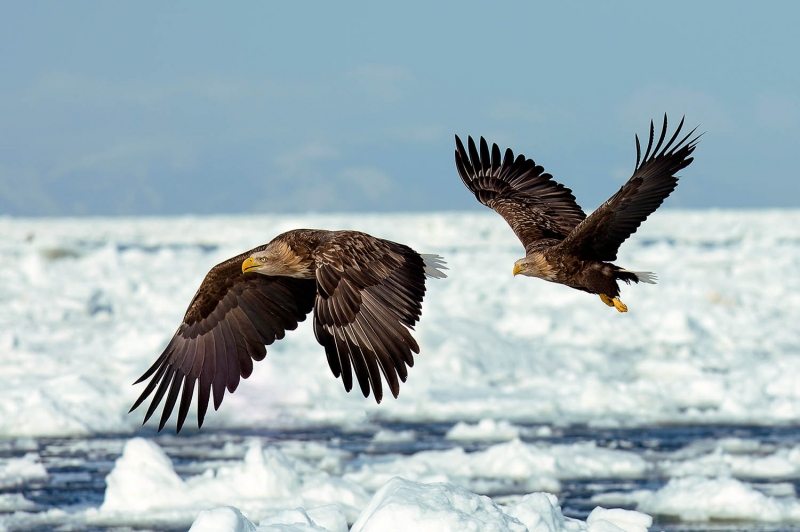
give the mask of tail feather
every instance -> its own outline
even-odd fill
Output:
[[[620,271],[633,275],[625,277],[633,277],[628,279],[622,278],[627,282],[633,281],[638,283],[640,282],[650,284],[656,284],[657,279],[657,275],[653,272],[641,272],[626,270],[620,270]]]
[[[445,278],[448,276],[441,270],[447,270],[446,263],[441,255],[433,254],[420,254],[424,262],[424,268],[426,276],[433,278]]]

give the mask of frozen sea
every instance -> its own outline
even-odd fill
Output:
[[[29,530],[360,531],[395,530],[632,531],[657,530],[800,530],[800,211],[661,211],[653,215],[621,249],[618,265],[658,273],[659,285],[622,286],[627,315],[606,307],[597,297],[535,279],[511,277],[513,263],[524,251],[504,222],[493,213],[142,218],[0,219],[0,530]],[[198,431],[193,418],[176,437],[173,422],[159,435],[154,420],[141,427],[142,411],[126,414],[142,387],[130,385],[155,359],[178,326],[190,298],[210,266],[296,227],[363,230],[446,258],[449,278],[431,281],[415,336],[422,348],[397,399],[388,397],[379,405],[345,389],[331,374],[308,321],[268,349],[268,356]]]

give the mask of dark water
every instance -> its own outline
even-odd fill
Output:
[[[259,438],[265,446],[288,441],[315,442],[348,452],[353,462],[384,454],[410,454],[430,450],[443,450],[458,446],[469,452],[481,450],[494,443],[449,441],[444,437],[453,424],[411,424],[384,423],[372,425],[363,432],[344,431],[336,426],[289,430],[197,431],[188,430],[182,435],[154,435],[149,429],[133,436],[152,438],[170,456],[178,473],[185,478],[202,472],[209,457],[220,452],[226,444]],[[89,439],[41,439],[36,441],[38,453],[49,474],[47,482],[27,484],[22,488],[0,490],[0,493],[21,493],[36,505],[36,511],[58,508],[70,511],[99,506],[103,502],[106,476],[112,469],[130,435],[99,435]],[[778,446],[794,446],[800,439],[800,427],[796,426],[666,426],[620,429],[601,429],[585,426],[552,428],[552,435],[546,438],[522,437],[525,442],[544,441],[555,444],[595,442],[597,446],[642,454],[676,451],[696,442],[735,437]],[[564,515],[584,519],[597,504],[591,497],[602,493],[661,488],[669,480],[654,473],[652,477],[633,479],[617,479],[563,480],[559,499]],[[661,516],[654,516],[655,521],[651,530],[686,531],[800,531],[800,525],[743,523],[739,522],[683,523]],[[372,441],[378,428],[396,431],[414,430],[415,441],[382,443]],[[11,448],[0,449],[0,457],[22,457],[26,448]],[[517,492],[512,484],[504,493],[492,492],[491,497],[510,497],[527,493],[521,488]],[[66,530],[145,530],[134,528],[84,528],[69,526]],[[748,479],[749,482],[770,486],[776,479]],[[800,493],[800,479],[781,479],[780,484],[791,482]],[[184,526],[172,530],[187,530]],[[4,516],[0,512],[0,526]]]

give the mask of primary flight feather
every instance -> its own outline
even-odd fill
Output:
[[[337,377],[341,376],[346,392],[353,388],[353,372],[364,396],[368,397],[371,389],[378,403],[383,397],[382,374],[395,398],[419,347],[409,331],[420,318],[426,277],[443,278],[444,261],[437,255],[419,254],[407,246],[355,231],[335,231],[299,229],[281,234],[268,243],[219,264],[209,271],[192,300],[181,324],[162,354],[135,384],[151,379],[132,407],[131,412],[155,392],[144,419],[146,423],[166,396],[158,431],[164,427],[179,398],[177,433],[182,429],[196,387],[198,428],[202,426],[212,395],[215,410],[219,408],[226,389],[232,393],[253,371],[253,361],[261,361],[266,355],[266,346],[284,337],[286,330],[294,330],[312,309],[315,338],[324,348],[331,371]]]
[[[649,272],[634,272],[613,264],[620,246],[677,186],[677,173],[690,164],[699,136],[692,137],[696,128],[678,140],[684,123],[683,119],[666,144],[667,118],[665,114],[662,130],[655,145],[654,125],[651,120],[648,145],[643,158],[639,139],[636,135],[637,160],[633,175],[615,194],[588,217],[576,202],[571,190],[553,179],[543,168],[521,154],[515,158],[511,149],[507,149],[502,157],[497,145],[493,143],[491,153],[486,142],[481,136],[479,149],[469,136],[467,150],[456,135],[455,163],[462,181],[481,203],[493,209],[504,218],[525,247],[526,256],[515,262],[513,273],[540,278],[598,295],[604,303],[626,313],[627,308],[619,299],[619,287],[617,281],[655,283],[655,275]]]

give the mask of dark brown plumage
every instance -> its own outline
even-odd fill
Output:
[[[571,190],[557,182],[532,160],[520,154],[515,158],[511,149],[507,149],[502,159],[498,146],[493,143],[491,153],[485,140],[481,137],[479,151],[472,138],[468,137],[468,149],[456,138],[455,163],[462,181],[480,202],[498,212],[507,222],[525,247],[526,257],[515,262],[514,272],[541,278],[599,295],[604,303],[624,313],[628,308],[618,299],[619,291],[617,281],[654,283],[655,277],[651,272],[635,272],[623,269],[609,262],[616,260],[619,247],[678,185],[676,173],[690,164],[699,136],[692,137],[694,130],[676,142],[684,123],[683,118],[669,141],[664,144],[667,132],[667,118],[665,114],[661,135],[654,147],[654,126],[651,120],[648,146],[642,158],[638,136],[636,137],[637,159],[633,175],[621,189],[588,217],[576,202]]]
[[[367,398],[371,388],[377,402],[382,400],[381,372],[395,398],[399,392],[399,382],[407,379],[407,366],[414,366],[413,352],[419,354],[419,347],[409,332],[420,317],[426,277],[442,277],[443,260],[435,255],[421,255],[407,246],[354,231],[332,231],[301,229],[281,234],[269,243],[227,260],[211,269],[192,300],[177,331],[159,358],[134,384],[152,378],[130,410],[135,409],[155,391],[143,422],[149,419],[165,396],[166,400],[158,430],[164,427],[180,395],[177,432],[183,427],[196,386],[198,427],[202,426],[211,395],[217,410],[226,391],[235,392],[241,378],[249,377],[253,369],[253,360],[260,361],[266,356],[266,346],[284,337],[286,330],[292,330],[314,309],[314,332],[319,343],[324,347],[330,368],[336,377],[341,376],[346,390],[352,390],[354,371],[363,395]]]

